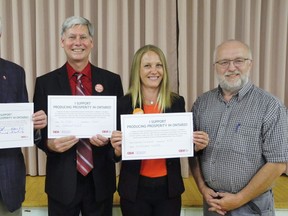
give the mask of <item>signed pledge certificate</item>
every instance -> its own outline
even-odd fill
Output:
[[[48,96],[48,138],[58,138],[71,135],[74,135],[79,138],[89,138],[97,134],[99,134],[105,137],[110,137],[113,130],[116,130],[116,96]]]
[[[18,147],[26,147],[34,145],[33,126],[32,116],[34,111],[33,103],[0,103],[0,149]]]
[[[176,113],[154,114],[121,115],[122,145],[122,160],[140,160],[145,159],[168,158],[174,158],[192,156],[194,152],[193,143],[193,129],[192,112],[186,113]]]

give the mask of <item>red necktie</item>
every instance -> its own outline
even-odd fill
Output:
[[[84,176],[86,176],[93,168],[93,161],[92,150],[91,145],[88,139],[80,139],[78,144],[77,145],[77,170]],[[76,76],[76,90],[75,94],[78,95],[83,95],[84,97],[85,93],[84,88],[81,81],[81,77],[84,75],[80,73],[75,72],[77,73],[73,74]]]

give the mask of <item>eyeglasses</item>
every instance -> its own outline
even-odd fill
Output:
[[[229,66],[231,61],[232,63],[233,61],[233,65],[238,68],[243,66],[246,60],[252,60],[248,58],[235,58],[237,59],[230,60],[226,59],[220,60],[214,63],[217,64],[224,69],[227,69]]]

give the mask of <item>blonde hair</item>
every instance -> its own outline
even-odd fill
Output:
[[[161,112],[165,111],[165,109],[170,108],[173,100],[173,98],[177,97],[177,94],[171,92],[170,87],[168,74],[167,63],[165,56],[160,48],[157,47],[153,45],[146,45],[142,47],[134,54],[130,74],[130,81],[128,93],[131,95],[132,99],[132,106],[134,110],[139,105],[142,109],[143,103],[143,96],[141,90],[141,83],[140,72],[141,62],[143,55],[149,51],[153,51],[154,52],[158,55],[163,66],[163,78],[160,84],[160,87],[158,96],[157,101],[158,107]]]

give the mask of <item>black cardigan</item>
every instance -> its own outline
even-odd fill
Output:
[[[118,187],[119,196],[129,200],[134,201],[136,200],[139,178],[140,174],[141,160],[130,160],[128,161],[122,161],[119,180]],[[168,183],[168,196],[171,198],[179,196],[184,192],[184,186],[181,171],[180,158],[170,158],[166,160],[167,173]],[[117,107],[117,127],[119,131],[121,127],[119,126],[121,125],[120,118],[120,114],[132,114],[133,112],[131,96],[127,95],[118,100]],[[185,102],[183,97],[179,96],[177,99],[172,102],[171,108],[166,110],[165,113],[178,112],[185,112]]]

